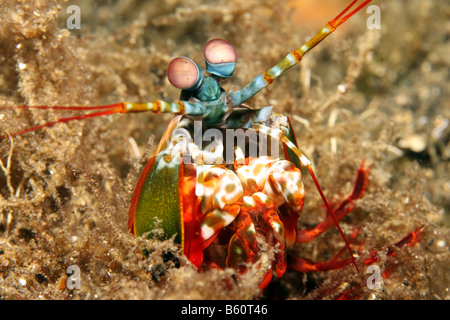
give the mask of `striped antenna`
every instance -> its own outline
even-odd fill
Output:
[[[306,43],[296,50],[290,53],[276,65],[267,71],[264,72],[255,77],[246,87],[236,92],[230,94],[230,99],[233,106],[238,106],[245,102],[264,88],[268,86],[278,77],[284,72],[299,63],[304,55],[322,41],[329,35],[339,26],[355,14],[373,0],[366,0],[349,13],[345,14],[360,0],[353,0],[342,12],[329,22],[315,35]]]
[[[66,123],[72,121],[85,119],[120,113],[132,113],[150,111],[158,114],[163,113],[183,114],[196,116],[197,115],[203,115],[206,111],[204,104],[184,101],[179,101],[175,103],[171,103],[160,100],[156,100],[149,103],[127,103],[123,102],[119,103],[101,106],[90,106],[86,107],[74,106],[12,106],[0,107],[0,110],[34,110],[32,109],[45,110],[84,111],[88,112],[93,111],[97,111],[80,115],[62,118],[36,126],[28,128],[24,130],[15,132],[8,134],[0,134],[0,141],[6,139],[8,136],[13,137],[39,130],[43,128],[52,126],[59,123]]]

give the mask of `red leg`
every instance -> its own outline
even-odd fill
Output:
[[[278,245],[278,249],[276,255],[274,264],[277,277],[281,277],[285,273],[286,269],[286,251],[285,249],[286,245],[285,236],[285,232],[283,224],[278,216],[277,212],[273,210],[267,210],[262,217],[266,225],[264,229],[266,233],[270,232],[273,236],[273,240],[274,244]]]
[[[369,169],[365,167],[364,161],[358,170],[356,179],[353,191],[351,195],[341,203],[337,209],[332,212],[337,221],[342,218],[346,215],[351,212],[354,206],[354,200],[361,198],[367,183],[368,177]],[[322,222],[315,227],[311,229],[303,230],[297,230],[296,243],[308,242],[312,240],[334,225],[334,222],[330,214]]]
[[[332,260],[327,262],[323,262],[315,263],[309,259],[305,259],[296,257],[290,257],[288,261],[288,268],[297,271],[301,272],[326,271],[340,269],[352,263],[352,259],[350,258],[339,260]]]
[[[241,212],[234,222],[234,225],[236,229],[236,233],[231,238],[229,242],[226,263],[227,267],[235,268],[241,272],[245,272],[246,268],[245,265],[249,262],[254,262],[257,258],[257,243],[254,224],[248,213]]]
[[[296,257],[291,257],[288,261],[288,268],[301,272],[324,271],[339,269],[344,267],[352,263],[352,259],[350,258],[337,260],[335,256],[331,261],[315,263],[310,260]],[[420,241],[420,238],[424,231],[425,231],[426,227],[422,226],[409,234],[405,237],[393,245],[389,247],[387,252],[387,256],[393,256],[395,252],[394,248],[401,248],[407,245],[411,246]],[[370,253],[370,258],[363,260],[364,265],[370,265],[378,260],[378,251],[374,251]]]
[[[410,233],[405,237],[393,245],[389,247],[387,252],[387,256],[391,256],[395,255],[395,251],[394,247],[397,248],[402,248],[407,245],[411,246],[420,241],[420,239],[427,227],[425,226],[421,226],[421,227]],[[370,258],[369,258],[363,261],[365,265],[369,265],[373,263],[378,260],[378,259],[377,255],[378,251],[375,251],[370,253]]]
[[[359,227],[359,228],[353,231],[349,239],[349,244],[355,243],[354,242],[355,240],[359,233],[360,233],[361,227]],[[329,261],[334,261],[339,259],[343,254],[345,254],[347,248],[345,247],[344,247],[335,255],[336,256]]]

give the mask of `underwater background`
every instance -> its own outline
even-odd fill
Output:
[[[274,111],[290,116],[300,147],[312,162],[320,183],[332,204],[337,204],[351,192],[357,170],[363,161],[370,167],[369,182],[363,198],[356,201],[355,210],[339,222],[346,235],[361,227],[356,243],[361,244],[360,257],[367,257],[370,251],[379,249],[379,265],[385,274],[382,288],[373,290],[366,288],[367,273],[356,274],[351,266],[342,270],[305,274],[289,271],[263,292],[257,288],[262,274],[256,266],[240,277],[232,270],[213,270],[200,274],[188,263],[171,239],[136,240],[127,230],[128,211],[133,190],[142,168],[151,157],[172,116],[148,113],[115,115],[62,124],[0,141],[0,299],[255,299],[259,298],[332,299],[353,292],[348,297],[362,299],[449,299],[450,121],[449,82],[450,48],[450,6],[446,0],[372,1],[380,10],[380,28],[369,29],[366,22],[372,14],[363,9],[304,57],[300,65],[291,69],[246,104],[256,107],[274,105]],[[212,38],[224,38],[235,46],[238,58],[235,75],[224,83],[224,89],[240,88],[304,43],[347,5],[350,1],[191,0],[27,1],[11,0],[0,6],[0,106],[38,105],[93,106],[121,102],[177,101],[180,91],[171,86],[166,77],[166,65],[176,56],[188,56],[203,67],[203,45]],[[74,114],[47,110],[0,111],[0,131],[2,135]],[[296,246],[293,254],[316,261],[324,261],[334,256],[344,246],[337,230],[333,228],[313,241]],[[308,228],[320,222],[327,215],[311,178],[304,172],[306,198],[298,228]],[[386,258],[387,247],[423,225],[428,226],[420,242],[397,252],[395,257]],[[81,273],[81,289],[67,289],[67,267],[77,265]],[[66,11],[73,4],[81,10],[80,29],[67,29],[73,11]],[[143,247],[149,254],[145,258],[141,252]]]

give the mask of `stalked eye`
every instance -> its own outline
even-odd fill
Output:
[[[236,53],[234,47],[228,42],[222,39],[213,39],[208,42],[205,46],[204,50],[204,54],[207,61],[212,64],[216,64],[234,62],[236,61]]]
[[[205,46],[204,50],[204,54],[207,68],[206,69],[209,73],[217,75],[224,78],[231,77],[235,69],[236,53],[234,47],[228,42],[222,39],[213,39],[208,42]]]
[[[170,83],[175,87],[179,89],[186,90],[194,90],[198,88],[201,83],[203,79],[203,75],[202,70],[195,62],[188,58],[184,57],[179,57],[172,60],[169,64],[167,70],[167,76]]]

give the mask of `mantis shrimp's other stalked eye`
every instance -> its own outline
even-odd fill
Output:
[[[197,89],[200,85],[203,79],[203,75],[202,70],[195,62],[188,58],[184,57],[179,57],[172,60],[169,64],[167,70],[167,76],[170,83],[175,87],[179,89],[190,91]]]
[[[236,55],[234,47],[228,42],[222,39],[213,39],[208,42],[205,46],[204,50],[204,54],[206,62],[206,70],[210,73],[218,76],[224,78],[231,77],[235,69]]]

